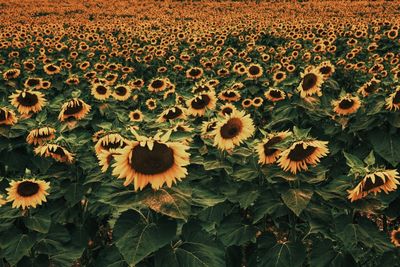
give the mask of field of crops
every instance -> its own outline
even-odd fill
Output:
[[[203,267],[400,266],[400,175],[398,170],[400,159],[400,9],[397,1],[198,1],[0,0],[0,267],[18,266],[63,267],[78,266],[101,267]]]

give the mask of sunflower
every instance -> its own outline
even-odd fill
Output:
[[[18,78],[21,72],[19,69],[10,69],[6,71],[3,74],[3,79],[5,80],[9,80]]]
[[[328,142],[324,141],[313,140],[309,141],[299,141],[295,142],[287,149],[280,153],[280,157],[277,162],[280,167],[285,171],[289,171],[295,174],[299,171],[304,170],[308,170],[307,164],[315,165],[319,162],[321,158],[325,156],[329,153],[329,149],[327,147]]]
[[[333,109],[336,114],[343,115],[348,115],[354,113],[358,110],[361,105],[360,99],[356,96],[352,96],[351,94],[347,94],[339,99],[340,100],[332,101]]]
[[[400,109],[400,86],[398,86],[394,92],[387,98],[386,99],[386,109],[391,110],[393,110],[394,108],[395,111],[399,109]]]
[[[36,208],[37,205],[41,205],[43,201],[46,202],[46,197],[49,193],[47,191],[50,187],[50,183],[44,181],[33,179],[24,179],[20,181],[11,181],[10,187],[6,189],[8,193],[7,201],[12,202],[12,207],[17,208],[21,207],[24,209],[30,207]]]
[[[286,93],[279,89],[271,88],[266,92],[265,91],[264,96],[269,100],[273,102],[277,102],[285,99],[286,97]]]
[[[42,127],[40,128],[39,128],[31,130],[26,139],[27,143],[30,144],[36,145],[39,144],[39,145],[49,140],[51,140],[55,138],[55,135],[56,129],[49,127]]]
[[[192,98],[186,101],[186,105],[188,106],[188,114],[195,116],[204,116],[206,110],[212,110],[215,108],[216,104],[216,99],[215,95],[213,91],[209,91],[211,92],[205,92],[195,96]]]
[[[368,95],[373,93],[378,89],[378,85],[380,82],[381,81],[374,78],[371,79],[371,80],[363,84],[357,91],[357,93],[361,94],[363,97],[367,97]]]
[[[320,88],[323,83],[323,76],[314,68],[310,68],[303,73],[301,73],[301,83],[298,87],[297,89],[300,93],[300,96],[303,98],[316,94],[319,96],[322,95],[321,90]]]
[[[276,83],[279,83],[286,79],[287,76],[285,72],[281,71],[278,71],[274,73],[272,79],[273,77],[273,81]]]
[[[149,138],[140,136],[136,136],[137,141],[133,141],[126,147],[119,151],[122,155],[115,155],[114,158],[116,162],[112,165],[113,169],[112,174],[120,178],[125,178],[124,186],[134,183],[134,190],[142,190],[146,185],[150,183],[153,189],[159,189],[165,182],[169,188],[178,180],[179,181],[187,175],[187,170],[184,166],[189,165],[190,161],[189,159],[190,155],[187,151],[189,147],[180,143],[167,141],[165,136],[158,138],[159,137]]]
[[[157,103],[155,99],[151,98],[147,100],[146,101],[145,103],[146,105],[149,110],[153,110],[157,108]]]
[[[81,120],[82,119],[90,112],[91,106],[87,104],[82,100],[77,98],[73,98],[75,99],[70,100],[62,105],[61,110],[59,114],[58,119],[62,122],[67,119],[72,117],[73,118],[77,120]]]
[[[279,156],[282,151],[278,148],[274,148],[274,146],[281,142],[292,133],[288,132],[290,131],[283,131],[285,132],[280,132],[268,134],[268,136],[257,145],[256,149],[259,157],[259,161],[258,162],[262,165],[275,163]]]
[[[42,78],[38,78],[30,77],[24,82],[24,87],[27,88],[41,89],[42,85]]]
[[[133,111],[132,110],[129,114],[129,117],[132,122],[139,122],[143,120],[143,115],[141,111],[137,109]]]
[[[10,110],[4,107],[3,107],[1,108],[0,109],[0,125],[6,125],[11,126],[16,124],[18,120],[15,114],[12,110]]]
[[[205,92],[213,91],[214,89],[213,87],[207,84],[196,84],[192,89],[191,93],[197,94]]]
[[[400,247],[400,228],[396,229],[398,230],[393,230],[391,233],[391,241],[396,247]]]
[[[111,91],[109,87],[100,83],[94,83],[91,88],[91,94],[93,95],[95,99],[100,100],[104,100],[108,98],[111,94]]]
[[[374,193],[375,195],[383,190],[386,194],[397,189],[397,185],[400,184],[398,180],[400,178],[399,173],[395,170],[385,170],[381,171],[377,171],[367,174],[358,184],[354,189],[348,191],[349,195],[348,198],[352,202],[363,198],[370,193]]]
[[[156,78],[152,80],[151,79],[150,85],[149,83],[148,90],[151,92],[158,92],[162,91],[166,89],[168,85],[167,80],[163,78]]]
[[[189,69],[186,72],[186,78],[193,79],[198,79],[202,76],[204,71],[203,70],[202,68],[197,67],[193,67]]]
[[[227,89],[222,91],[218,94],[218,98],[221,100],[225,101],[234,102],[240,100],[241,96],[239,92],[233,89]]]
[[[214,146],[216,146],[222,150],[228,150],[232,149],[237,145],[239,145],[245,140],[252,136],[255,130],[253,122],[249,114],[246,115],[244,111],[234,111],[229,115],[224,117],[224,119],[218,122],[214,129],[212,134],[214,137]]]
[[[123,148],[129,143],[128,140],[121,136],[120,134],[116,133],[109,133],[99,138],[95,146],[95,150],[98,155],[102,150],[110,151],[114,151],[114,150]]]
[[[117,85],[114,89],[112,96],[116,99],[120,101],[125,101],[130,98],[132,88],[126,85]]]
[[[58,66],[51,63],[49,64],[45,64],[43,68],[46,74],[51,75],[57,74],[61,72],[61,68]]]
[[[259,107],[263,104],[263,99],[260,97],[254,97],[256,98],[252,99],[252,104],[253,106],[258,108]]]
[[[248,78],[252,79],[256,79],[261,77],[263,74],[263,70],[261,66],[261,65],[253,63],[254,64],[251,64],[247,67],[246,71]]]
[[[230,103],[228,103],[224,104],[224,105],[220,107],[220,111],[219,114],[223,117],[229,115],[234,111],[237,111],[237,109],[234,105]]]
[[[68,163],[72,163],[73,159],[74,159],[74,155],[68,151],[68,150],[61,146],[54,144],[45,144],[39,146],[34,149],[35,154],[38,155],[47,157],[51,157],[57,161],[62,162]]]
[[[18,90],[9,97],[13,106],[16,107],[18,111],[22,114],[27,114],[32,111],[34,113],[40,112],[46,103],[46,100],[41,92],[33,91],[31,90],[25,89],[23,90]]]
[[[169,108],[162,112],[157,120],[157,122],[163,122],[178,119],[185,119],[186,117],[187,110],[181,106],[180,105],[176,105],[175,107]]]
[[[107,171],[115,155],[120,155],[120,153],[113,150],[113,151],[102,150],[101,152],[96,154],[97,157],[99,162],[99,166],[101,167],[101,171],[104,173]]]
[[[0,207],[1,207],[7,203],[7,201],[5,200],[3,195],[0,195]]]
[[[330,61],[325,61],[321,63],[320,63],[318,67],[317,66],[317,71],[322,75],[325,80],[332,76],[332,75],[335,71],[335,69],[334,65],[331,64]]]
[[[208,121],[204,121],[202,124],[201,129],[201,136],[204,138],[213,138],[214,136],[213,134],[218,122],[218,119],[216,118],[212,118],[212,119]]]

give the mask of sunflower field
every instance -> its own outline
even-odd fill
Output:
[[[80,266],[97,267],[257,267],[400,266],[400,36],[400,4],[396,1],[216,1],[62,0],[0,0],[0,267],[76,267]]]

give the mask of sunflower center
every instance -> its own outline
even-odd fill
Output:
[[[24,97],[21,93],[17,98],[18,103],[19,103],[24,106],[30,107],[34,106],[38,103],[38,99],[37,95],[27,92],[25,92]]]
[[[209,91],[209,88],[206,86],[200,86],[193,91],[195,94],[200,93],[205,91]]]
[[[27,81],[27,85],[31,87],[36,86],[40,84],[40,80],[38,79],[30,79]]]
[[[126,143],[122,141],[109,142],[103,141],[102,143],[102,147],[107,150],[120,148],[124,148],[126,145]]]
[[[24,181],[18,185],[17,190],[18,195],[25,197],[33,196],[34,195],[38,192],[40,188],[38,184],[33,182],[28,181]]]
[[[294,148],[289,152],[288,157],[291,161],[302,161],[304,160],[311,155],[312,155],[317,148],[313,146],[308,146],[305,148],[304,148],[302,143],[298,144],[296,144]]]
[[[327,66],[324,66],[320,68],[320,73],[325,75],[330,73],[331,71],[331,67]]]
[[[49,151],[54,154],[61,156],[65,156],[64,148],[63,150],[62,148],[58,146],[57,148],[49,148]]]
[[[233,109],[229,107],[225,107],[222,111],[222,114],[227,115],[231,114],[233,111]]]
[[[264,151],[265,156],[270,156],[275,153],[278,149],[274,148],[270,148],[283,140],[282,139],[282,138],[278,136],[274,136],[276,137],[273,137],[267,142],[263,145]]]
[[[140,118],[140,114],[136,113],[134,113],[133,116],[134,119],[137,120]]]
[[[190,76],[196,76],[200,75],[201,71],[199,69],[193,68],[195,69],[191,69],[189,73]]]
[[[125,87],[121,86],[117,87],[115,90],[117,95],[121,96],[125,96],[127,92],[127,89]]]
[[[349,109],[353,106],[354,102],[352,99],[344,99],[339,103],[339,107],[342,109]]]
[[[393,99],[393,104],[399,104],[400,102],[400,91],[396,92],[396,93]]]
[[[282,94],[281,91],[277,90],[271,90],[270,92],[270,96],[272,96],[274,98],[281,98]]]
[[[376,89],[376,87],[377,83],[373,82],[370,83],[372,84],[367,85],[365,89],[365,90],[367,93],[371,93],[375,91]]]
[[[168,110],[168,111],[163,117],[168,120],[172,120],[178,117],[183,113],[181,109],[175,107],[175,111],[171,110],[173,109]]]
[[[303,79],[302,86],[303,90],[306,91],[311,89],[316,85],[317,81],[317,76],[315,74],[311,73],[307,74],[306,74]]]
[[[105,95],[107,92],[107,88],[101,85],[100,85],[96,87],[96,92],[101,95]]]
[[[243,124],[241,120],[237,118],[230,118],[227,123],[224,124],[221,128],[220,133],[223,139],[231,139],[239,135],[243,127]]]
[[[199,110],[204,108],[209,104],[211,100],[209,96],[207,95],[201,95],[201,96],[194,99],[191,104],[192,108],[196,109],[200,109]]]
[[[209,132],[215,129],[217,123],[215,122],[211,122],[213,123],[208,124],[206,130],[206,132]]]
[[[400,241],[400,231],[397,231],[394,235],[394,239],[398,241]]]
[[[249,73],[252,75],[256,75],[260,73],[260,68],[257,66],[251,66],[249,69]]]
[[[236,96],[236,93],[231,91],[232,92],[223,92],[223,96],[230,98],[232,98]]]
[[[381,178],[380,177],[375,175],[375,183],[372,182],[370,178],[366,179],[366,181],[363,186],[363,190],[364,192],[380,186],[385,184],[385,181]]]
[[[51,65],[47,67],[47,70],[51,72],[53,72],[57,70],[57,68],[55,66]]]
[[[166,145],[155,142],[152,151],[147,146],[143,147],[139,145],[134,147],[131,153],[132,159],[130,164],[135,171],[142,174],[151,175],[160,174],[165,172],[173,166],[174,162],[174,155],[173,150]]]
[[[163,81],[158,79],[158,80],[153,81],[151,85],[152,87],[157,89],[162,87],[164,84],[164,82]]]
[[[257,98],[256,100],[255,98],[254,102],[253,100],[254,104],[260,104],[261,102],[261,100]]]
[[[5,110],[1,109],[0,110],[0,121],[5,121],[7,118],[7,112]]]
[[[77,113],[78,113],[83,110],[83,105],[80,101],[77,103],[75,103],[70,106],[67,106],[67,107],[64,112],[64,115],[73,115]]]

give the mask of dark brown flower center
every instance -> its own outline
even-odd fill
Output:
[[[350,109],[354,104],[354,100],[350,99],[344,99],[342,100],[341,100],[339,104],[339,108],[344,109]]]
[[[374,92],[377,88],[377,83],[372,81],[369,85],[368,83],[367,86],[365,88],[365,92],[370,93]]]
[[[264,151],[264,155],[266,156],[270,156],[275,153],[278,149],[271,147],[277,144],[282,141],[283,138],[278,136],[275,136],[270,139],[263,145]]]
[[[385,181],[380,177],[375,175],[375,182],[374,184],[370,178],[366,179],[366,180],[363,186],[362,190],[365,192],[370,190],[376,188],[385,184]]]
[[[24,97],[22,93],[20,94],[19,95],[17,98],[18,103],[22,105],[23,106],[30,107],[35,106],[38,102],[38,96],[34,94],[27,92],[25,92]]]
[[[112,81],[117,77],[114,75],[108,75],[106,78],[107,81]]]
[[[311,73],[307,74],[306,74],[303,79],[302,86],[303,90],[306,91],[311,89],[316,85],[317,81],[317,76],[315,74]]]
[[[134,113],[133,115],[133,119],[138,120],[140,118],[140,114],[138,113]]]
[[[18,185],[17,190],[18,195],[22,196],[23,197],[29,197],[34,195],[37,194],[40,188],[38,184],[33,182],[28,181],[24,181]]]
[[[238,118],[231,118],[221,127],[220,132],[222,138],[225,139],[231,139],[235,137],[240,134],[241,130],[242,132],[243,125],[242,121]]]
[[[108,142],[105,140],[103,140],[102,143],[102,147],[107,150],[113,149],[124,148],[126,145],[127,144],[123,141],[122,140],[111,142],[110,141]]]
[[[102,85],[98,85],[96,88],[96,92],[100,95],[105,95],[107,93],[107,89],[106,87]]]
[[[178,118],[183,112],[180,108],[176,107],[172,109],[169,109],[167,113],[163,116],[164,118],[164,119],[168,120],[172,120]],[[176,111],[173,111],[174,110]]]
[[[82,111],[83,109],[83,104],[80,100],[78,103],[73,102],[73,104],[72,105],[68,105],[64,112],[64,115],[73,115],[78,113]]]
[[[189,75],[193,77],[196,77],[201,74],[201,70],[196,68],[194,68],[189,71]]]
[[[400,91],[397,91],[393,99],[393,104],[400,104]]]
[[[206,132],[209,132],[214,130],[217,124],[217,122],[214,122],[210,123],[207,125]]]
[[[199,110],[203,109],[210,103],[211,99],[208,95],[202,95],[200,96],[195,98],[191,103],[191,107],[195,109]]]
[[[271,90],[269,94],[270,94],[271,97],[276,98],[281,98],[282,96],[282,92],[278,90]]]
[[[53,153],[54,154],[58,155],[62,157],[65,156],[65,152],[64,149],[58,146],[55,148],[51,147],[49,148],[49,152]]]
[[[232,98],[236,96],[236,93],[233,91],[226,91],[222,93],[223,96],[228,98]]]
[[[313,146],[308,146],[305,148],[303,147],[303,143],[298,143],[300,144],[296,144],[294,148],[289,152],[288,157],[291,161],[302,161],[314,153],[317,148]]]
[[[326,74],[330,74],[331,70],[331,67],[329,66],[324,66],[320,68],[320,73],[326,75]]]
[[[221,112],[222,112],[223,115],[230,115],[233,111],[234,110],[230,107],[226,107],[224,108],[223,108]]]
[[[173,166],[174,162],[174,155],[173,150],[166,145],[155,142],[152,151],[147,146],[143,147],[139,145],[135,146],[132,150],[131,154],[132,158],[130,163],[133,169],[137,172],[142,174],[151,175],[159,174],[164,172],[168,170]]]
[[[127,89],[126,88],[122,86],[118,86],[115,90],[117,95],[120,96],[125,96],[127,92]]]
[[[195,94],[203,92],[208,91],[210,90],[208,86],[204,85],[198,87],[193,91]]]
[[[4,121],[6,120],[8,116],[8,112],[6,110],[0,109],[0,121]]]
[[[260,104],[261,102],[261,100],[257,98],[258,99],[256,99],[252,102],[255,104]]]
[[[35,78],[30,78],[29,80],[28,78],[27,85],[31,87],[32,87],[36,86],[40,84],[40,80]]]
[[[277,73],[275,77],[276,77],[277,80],[279,80],[283,78],[283,73],[279,72],[280,73]]]
[[[154,80],[151,84],[151,87],[157,89],[158,89],[164,86],[164,81],[159,79],[156,79],[158,80]]]
[[[258,75],[260,72],[261,71],[259,67],[257,66],[251,66],[249,69],[249,73],[252,75]]]
[[[394,239],[399,242],[400,242],[400,231],[396,231],[394,234]]]
[[[48,71],[53,72],[57,70],[57,68],[53,65],[49,65],[47,68]]]

